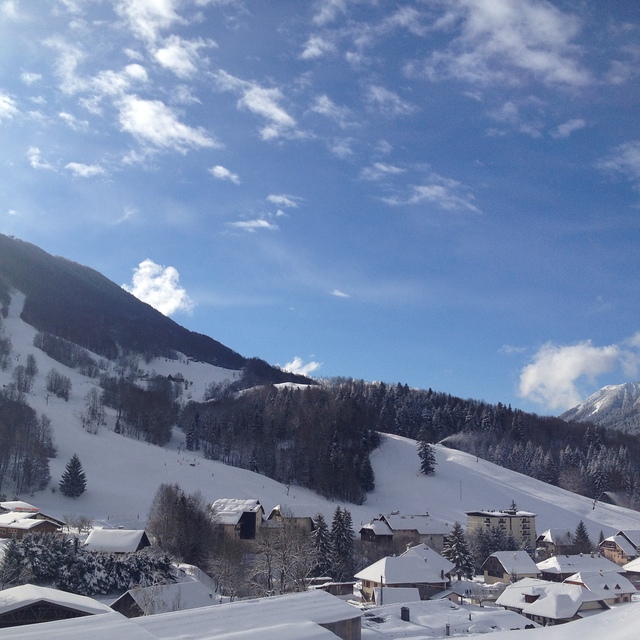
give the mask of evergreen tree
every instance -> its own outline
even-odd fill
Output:
[[[458,577],[458,581],[463,577],[471,579],[474,573],[473,559],[468,547],[466,537],[462,526],[459,522],[455,522],[452,529],[451,533],[447,538],[442,551],[442,556],[449,560],[455,565],[454,572]]]
[[[369,492],[375,490],[375,478],[373,469],[368,455],[365,455],[360,466],[360,485],[363,492]]]
[[[86,489],[86,477],[78,456],[75,452],[67,464],[59,485],[61,492],[68,497],[79,497]]]
[[[332,562],[332,551],[331,538],[328,526],[322,514],[318,513],[313,521],[314,528],[311,533],[316,559],[316,566],[313,573],[318,576],[326,576],[330,574]]]
[[[331,542],[333,554],[332,563],[332,577],[337,581],[342,581],[350,579],[353,575],[354,569],[354,539],[355,535],[352,529],[352,520],[350,512],[346,509],[341,509],[339,505],[336,508],[332,522],[331,535]]]
[[[433,446],[425,440],[420,440],[418,444],[418,453],[421,462],[420,467],[421,472],[426,475],[431,475],[435,473],[436,461]]]
[[[574,545],[575,553],[589,553],[592,551],[593,547],[584,522],[581,520],[577,526],[574,538]]]

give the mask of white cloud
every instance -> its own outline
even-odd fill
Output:
[[[98,165],[88,165],[74,162],[70,162],[64,167],[72,172],[74,176],[86,178],[105,174],[105,169]]]
[[[164,41],[162,46],[153,52],[155,59],[164,67],[170,70],[183,80],[192,77],[197,71],[202,62],[199,51],[203,48],[216,46],[213,41],[200,39],[192,40],[185,40],[176,35],[171,35]]]
[[[295,197],[287,195],[281,194],[272,194],[267,197],[268,201],[274,204],[281,206],[292,208],[299,207]]]
[[[474,203],[475,198],[463,184],[455,180],[434,173],[429,176],[427,184],[413,186],[411,196],[404,198],[395,196],[384,198],[383,201],[391,205],[415,205],[427,202],[433,203],[442,209],[448,211],[467,211],[478,212],[479,210]]]
[[[125,94],[131,87],[133,83],[143,84],[148,81],[148,75],[144,67],[136,63],[131,63],[125,67],[120,71],[107,70],[99,73],[92,79],[92,85],[100,94],[117,97]]]
[[[577,131],[586,127],[587,122],[583,119],[571,119],[559,125],[558,126],[555,131],[551,134],[553,138],[560,139],[569,137],[574,131]]]
[[[83,90],[86,88],[86,81],[77,74],[77,68],[81,61],[85,58],[85,54],[77,47],[67,42],[59,37],[53,37],[45,40],[44,44],[53,49],[59,54],[55,64],[56,73],[60,80],[60,90],[66,94],[71,95]]]
[[[42,79],[42,75],[38,73],[32,72],[23,72],[20,77],[23,83],[29,86],[37,82]]]
[[[222,90],[241,94],[237,107],[246,109],[253,113],[262,117],[267,121],[267,125],[262,128],[260,132],[263,140],[269,140],[289,136],[300,137],[301,133],[297,129],[296,121],[279,103],[285,99],[279,88],[265,88],[255,83],[242,80],[221,70],[216,75],[217,85]]]
[[[598,167],[602,170],[622,174],[640,187],[640,140],[636,140],[620,145],[614,149],[610,155],[598,163]]]
[[[348,119],[350,118],[351,112],[347,107],[337,105],[326,95],[317,96],[311,107],[312,112],[317,113],[333,120],[339,123],[341,127],[345,127],[349,125]]]
[[[309,362],[305,364],[301,358],[297,356],[295,356],[292,361],[280,367],[284,370],[294,374],[308,376],[319,368],[321,364],[314,361]]]
[[[209,169],[209,172],[216,178],[222,180],[228,180],[232,182],[237,185],[241,184],[240,183],[240,178],[238,174],[232,172],[228,169],[220,165],[217,165]]]
[[[349,298],[350,296],[349,294],[342,291],[338,289],[334,289],[331,293],[332,296],[342,298]]]
[[[353,155],[353,151],[352,146],[353,140],[349,138],[340,138],[335,140],[331,143],[330,148],[331,153],[339,158],[343,159]]]
[[[3,119],[12,119],[14,115],[18,114],[18,111],[15,100],[6,94],[0,93],[0,124]]]
[[[368,88],[366,99],[369,103],[385,115],[390,116],[404,116],[412,114],[417,110],[416,106],[402,99],[395,93],[381,86],[373,85]]]
[[[598,376],[613,370],[620,362],[625,352],[619,345],[611,345],[603,347],[595,347],[589,339],[576,345],[564,346],[556,345],[550,342],[542,346],[535,355],[532,363],[523,368],[520,375],[519,396],[540,404],[551,410],[566,410],[580,403],[583,398],[577,383],[584,378],[594,385]],[[627,357],[632,354],[627,350]]]
[[[10,209],[7,211],[7,215],[11,216],[15,216],[18,215],[18,211],[14,209]]]
[[[116,7],[117,11],[128,23],[130,28],[136,36],[148,43],[153,43],[158,38],[160,31],[167,29],[177,23],[185,22],[176,12],[176,6],[179,0],[120,0]]]
[[[386,163],[376,162],[370,167],[364,168],[361,172],[361,177],[366,180],[376,181],[386,176],[398,175],[404,173],[404,169]]]
[[[27,156],[30,164],[32,168],[36,169],[55,170],[55,167],[49,163],[41,159],[41,153],[39,147],[30,147],[27,152]]]
[[[259,230],[266,230],[271,231],[278,230],[278,226],[276,224],[272,223],[265,219],[260,218],[260,219],[245,221],[239,221],[227,224],[231,227],[245,231],[250,233],[254,233]]]
[[[86,131],[89,125],[88,121],[84,120],[80,120],[71,114],[64,112],[60,112],[58,115],[69,127],[77,131]]]
[[[313,19],[314,24],[321,26],[334,21],[338,15],[346,13],[346,0],[320,0],[316,3],[317,9]]]
[[[165,315],[169,316],[178,311],[191,311],[195,304],[186,291],[179,283],[179,272],[172,266],[167,267],[156,264],[151,259],[146,259],[138,265],[133,274],[131,286],[121,285],[124,289],[142,301],[153,307]]]
[[[336,50],[335,45],[320,36],[311,36],[306,43],[303,51],[300,56],[303,60],[317,59]]]
[[[193,148],[211,148],[221,146],[202,127],[193,128],[180,122],[172,109],[159,100],[146,100],[133,95],[127,95],[116,102],[119,112],[119,119],[122,130],[131,134],[141,142],[149,144],[158,149],[174,150],[184,153]]]
[[[430,79],[456,78],[471,82],[486,83],[502,82],[519,83],[523,81],[523,72],[548,84],[581,87],[592,81],[590,75],[580,62],[581,51],[573,42],[580,32],[581,22],[576,16],[564,12],[545,0],[461,0],[446,4],[446,11],[435,24],[435,28],[449,31],[459,27],[459,36],[451,41],[446,49],[432,53],[424,62],[422,72]],[[408,69],[411,73],[419,68],[412,64]]]

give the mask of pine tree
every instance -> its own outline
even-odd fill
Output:
[[[425,440],[419,440],[418,445],[418,453],[421,462],[420,467],[421,472],[426,475],[431,475],[435,473],[436,461],[433,446]]]
[[[375,478],[373,469],[368,455],[365,455],[360,466],[360,486],[363,492],[369,492],[375,490]]]
[[[331,538],[328,526],[322,514],[318,513],[313,521],[314,528],[311,533],[316,559],[316,566],[313,573],[318,576],[326,576],[330,574],[332,562],[332,551]]]
[[[349,579],[353,576],[354,566],[354,539],[355,535],[352,529],[352,520],[350,512],[346,509],[341,509],[339,505],[336,508],[332,522],[331,535],[331,541],[333,554],[332,563],[332,577],[337,581],[343,581]]]
[[[453,571],[457,575],[459,580],[463,577],[471,579],[474,573],[473,559],[468,547],[466,537],[462,526],[459,522],[455,522],[452,529],[451,533],[447,538],[442,551],[442,556],[452,562],[455,566]]]
[[[591,553],[593,546],[589,537],[588,532],[585,525],[582,519],[577,526],[575,531],[574,542],[574,548],[576,553]]]
[[[78,456],[75,452],[67,464],[59,485],[61,492],[68,497],[79,497],[86,489],[86,477]]]

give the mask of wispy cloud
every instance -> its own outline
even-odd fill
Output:
[[[321,365],[320,363],[313,361],[306,363],[299,357],[295,356],[292,361],[282,366],[282,369],[289,372],[300,375],[308,376],[318,369]]]
[[[298,130],[296,120],[279,104],[285,99],[279,88],[265,88],[256,83],[242,80],[220,69],[215,77],[219,88],[224,91],[229,91],[239,94],[238,107],[243,108],[265,119],[268,123],[259,131],[263,140],[270,140],[282,137],[299,137],[303,134]]]
[[[11,119],[19,113],[15,100],[9,96],[3,93],[0,93],[0,123],[5,119]]]
[[[287,195],[281,194],[272,194],[267,197],[268,201],[279,206],[291,208],[298,208],[298,199],[294,196]]]
[[[353,123],[351,121],[352,119],[351,112],[349,108],[335,104],[327,95],[320,95],[322,96],[317,96],[312,105],[310,110],[315,113],[322,115],[339,123],[340,127],[346,127]]]
[[[417,205],[425,203],[432,203],[447,211],[463,211],[480,212],[474,202],[475,198],[467,187],[458,181],[434,173],[429,176],[427,183],[413,186],[411,194],[407,197],[392,196],[382,199],[389,205]]]
[[[316,12],[313,17],[313,23],[319,26],[323,26],[335,20],[339,14],[343,14],[346,13],[347,0],[319,0],[315,3],[316,7]]]
[[[586,120],[579,118],[581,119],[571,119],[559,125],[551,134],[552,138],[559,139],[567,138],[574,132],[580,130],[586,127],[587,123]]]
[[[60,112],[58,115],[60,119],[64,121],[69,127],[76,131],[86,131],[89,125],[88,121],[84,120],[80,120],[73,115],[69,113],[65,112]]]
[[[20,77],[23,83],[29,86],[41,80],[42,79],[42,75],[38,73],[32,72],[23,72]]]
[[[400,116],[407,116],[417,111],[417,107],[409,102],[404,100],[396,93],[378,85],[371,85],[368,89],[366,95],[366,99],[370,106],[385,115],[393,117]]]
[[[179,121],[175,112],[169,107],[159,100],[146,100],[133,95],[127,95],[116,102],[119,109],[119,119],[122,130],[131,134],[143,144],[150,145],[157,149],[172,150],[184,153],[193,148],[212,148],[217,147],[221,145],[201,127],[193,128]]]
[[[179,283],[179,273],[173,266],[166,267],[157,264],[150,259],[146,259],[138,265],[133,274],[131,285],[122,284],[122,288],[167,316],[179,311],[191,311],[195,304],[186,291]]]
[[[253,219],[255,220],[240,221],[228,223],[229,227],[242,230],[253,234],[259,230],[264,230],[273,231],[278,230],[278,226],[263,218]]]
[[[201,49],[213,47],[217,46],[215,42],[211,40],[198,39],[192,40],[186,40],[174,34],[170,36],[153,52],[154,58],[158,61],[160,65],[172,71],[177,76],[182,79],[187,79],[192,77],[198,70],[203,62],[200,53]]]
[[[603,171],[621,174],[633,182],[640,189],[640,140],[625,143],[617,147],[605,158],[599,162],[597,166]]]
[[[364,168],[361,172],[361,177],[366,180],[375,181],[379,180],[384,177],[398,175],[403,173],[406,171],[399,167],[389,164],[379,162],[375,162],[372,166]]]
[[[135,35],[145,42],[152,43],[156,41],[161,31],[165,30],[177,23],[185,22],[178,14],[176,10],[179,0],[119,0],[116,6],[117,11],[124,19]]]
[[[573,43],[581,31],[581,22],[576,16],[562,11],[550,3],[533,0],[522,0],[515,2],[508,0],[494,0],[490,2],[459,2],[447,4],[445,12],[435,23],[435,28],[450,32],[456,28],[458,35],[442,50],[434,52],[421,63],[408,65],[407,70],[410,74],[420,72],[432,80],[454,78],[475,83],[491,83],[502,82],[520,84],[526,77],[538,79],[547,84],[581,87],[591,82],[591,76],[581,63],[581,49]]]
[[[304,49],[300,56],[300,59],[307,60],[320,58],[328,54],[336,51],[335,45],[331,42],[320,36],[310,36],[305,44]]]
[[[237,185],[241,183],[239,175],[230,171],[230,170],[225,167],[221,165],[217,165],[209,169],[209,173],[217,179],[222,180],[227,180],[232,182]]]
[[[332,296],[340,298],[349,298],[350,296],[349,294],[342,291],[338,289],[334,289],[331,293]]]
[[[106,174],[105,169],[99,165],[88,165],[75,162],[71,162],[64,166],[67,169],[72,172],[74,176],[78,177],[87,178]]]
[[[46,161],[42,160],[41,155],[41,150],[37,147],[30,147],[27,152],[27,156],[30,164],[32,168],[36,169],[51,170],[55,170],[55,167]]]

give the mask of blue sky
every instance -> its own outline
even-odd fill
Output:
[[[640,257],[640,4],[633,2],[586,3],[532,0],[323,0],[304,2],[296,0],[0,0],[0,230],[96,269],[189,328],[211,336],[243,354],[317,376],[341,375],[428,388],[547,414],[567,409],[601,386],[638,379],[640,360]]]

